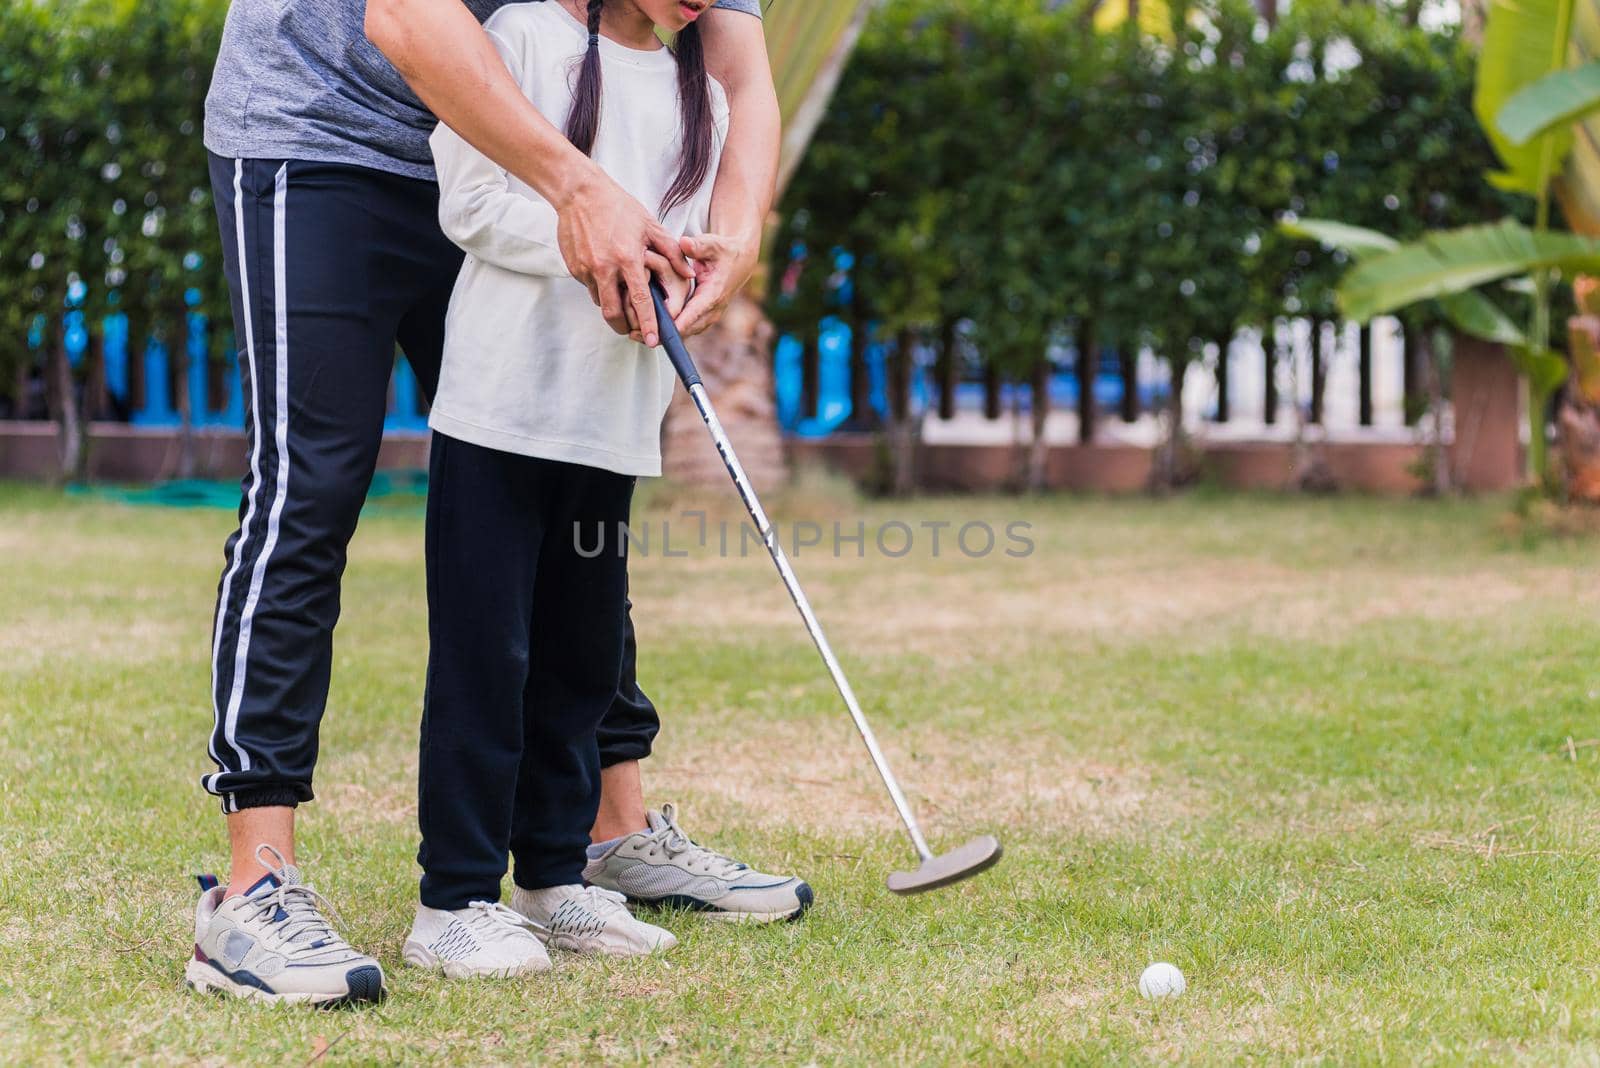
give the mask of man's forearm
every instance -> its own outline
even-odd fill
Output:
[[[368,0],[365,25],[366,34],[400,72],[433,113],[479,151],[537,191],[558,208],[603,176],[523,95],[471,12],[458,0]]]
[[[770,69],[761,20],[741,13],[713,10],[702,17],[701,30],[705,44],[708,69],[726,88],[731,113],[729,129],[715,183],[708,230],[759,246],[762,228],[774,196],[781,131],[781,119]]]

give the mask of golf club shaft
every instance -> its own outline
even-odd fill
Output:
[[[663,293],[653,280],[651,286],[662,344],[695,405],[801,617],[844,702],[919,856],[925,861],[933,856],[924,838],[914,814],[818,622],[782,548],[781,543],[741,465],[713,407],[696,368],[666,308]]]

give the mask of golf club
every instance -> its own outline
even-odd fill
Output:
[[[955,883],[992,867],[1001,858],[1002,848],[997,838],[985,834],[941,855],[932,854],[907,800],[880,747],[786,557],[779,540],[715,413],[696,367],[666,307],[665,294],[657,281],[650,281],[662,345],[699,412],[735,486],[845,704],[919,856],[920,863],[916,870],[891,872],[887,880],[888,889],[899,894],[914,894]]]

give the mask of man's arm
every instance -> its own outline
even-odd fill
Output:
[[[774,196],[781,134],[781,120],[760,18],[734,11],[711,10],[700,21],[709,72],[725,86],[730,108],[730,126],[714,188],[707,235],[683,238],[682,250],[695,261],[697,288],[676,321],[684,335],[696,334],[713,325],[753,272],[759,259],[763,226]]]
[[[485,155],[536,190],[557,209],[560,252],[572,274],[586,284],[608,323],[621,334],[636,328],[651,346],[659,343],[644,254],[649,247],[683,274],[689,273],[677,243],[646,210],[552,126],[522,94],[483,29],[460,0],[368,0],[364,30],[437,117]]]

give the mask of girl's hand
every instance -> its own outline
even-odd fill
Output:
[[[665,289],[667,308],[671,317],[675,320],[687,302],[692,289],[692,281],[682,273],[687,266],[687,260],[683,259],[681,265],[671,263],[668,259],[652,249],[647,249],[644,256],[645,265],[650,274]],[[633,341],[644,344],[644,337],[640,330],[635,329],[629,334]]]

